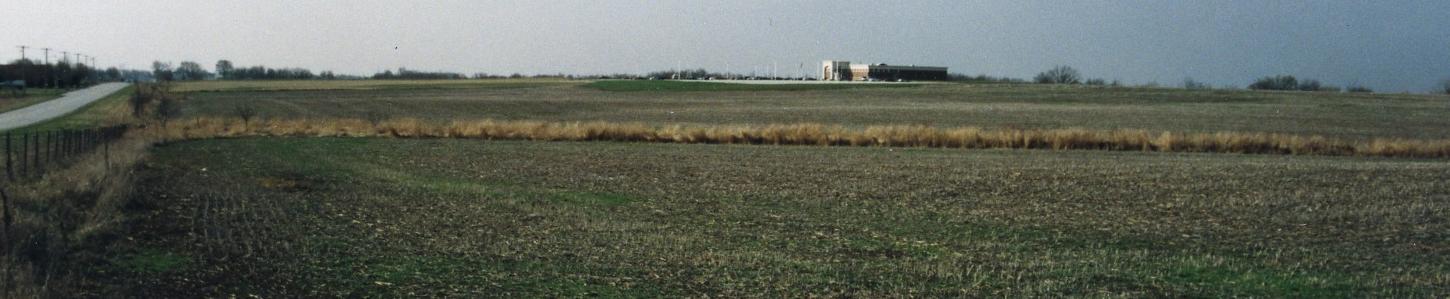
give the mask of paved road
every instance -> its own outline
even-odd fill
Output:
[[[41,122],[65,115],[95,101],[115,93],[128,85],[127,83],[104,83],[84,89],[68,92],[60,98],[39,103],[20,109],[7,112],[0,114],[0,131],[13,129]]]

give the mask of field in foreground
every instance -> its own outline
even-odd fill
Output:
[[[1439,161],[1251,155],[856,148],[352,138],[273,138],[192,141],[161,147],[144,169],[133,213],[139,217],[127,240],[117,240],[108,259],[94,274],[101,291],[144,296],[188,297],[257,294],[269,297],[376,295],[385,296],[659,296],[705,294],[725,296],[878,295],[1079,295],[1315,297],[1392,297],[1443,295],[1450,291],[1450,222],[1450,166]]]
[[[497,119],[504,120],[638,122],[656,125],[748,125],[814,123],[855,127],[874,125],[925,125],[943,128],[973,126],[989,129],[1135,129],[1182,132],[1260,132],[1362,139],[1385,138],[1450,139],[1450,96],[1322,93],[1318,92],[1270,92],[1149,88],[1114,88],[1025,84],[1003,85],[954,84],[801,86],[733,85],[736,89],[722,89],[720,83],[647,81],[547,81],[531,80],[383,81],[215,81],[178,84],[177,91],[218,90],[214,92],[193,92],[183,112],[184,116],[232,116],[239,106],[253,106],[260,117],[277,119],[380,118],[415,118],[432,121]]]

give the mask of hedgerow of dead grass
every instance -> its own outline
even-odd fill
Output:
[[[434,122],[413,118],[392,119],[375,124],[361,119],[337,119],[315,120],[304,119],[270,120],[247,123],[239,119],[203,117],[174,122],[163,129],[166,139],[196,139],[250,136],[374,137],[421,138],[456,138],[561,141],[605,141],[740,144],[979,148],[1239,153],[1256,154],[1327,155],[1437,158],[1450,157],[1450,140],[1377,139],[1359,140],[1272,133],[1223,132],[1205,133],[1154,132],[1136,129],[1094,130],[1077,128],[1059,129],[986,129],[971,127],[945,129],[926,126],[870,126],[860,129],[810,123],[798,124],[689,126],[678,125],[654,126],[638,123],[589,122],[501,121],[497,120]]]

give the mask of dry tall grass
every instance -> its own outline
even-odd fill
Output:
[[[1450,157],[1450,140],[1375,139],[1371,140],[1356,140],[1284,134],[1230,132],[1202,133],[1151,132],[1146,130],[1026,129],[937,128],[925,126],[873,126],[857,129],[817,124],[780,124],[753,126],[653,126],[640,123],[585,122],[503,121],[490,120],[438,123],[408,118],[373,123],[358,119],[307,120],[303,119],[254,121],[247,125],[240,119],[220,118],[194,118],[173,122],[161,134],[169,139],[194,139],[247,136],[319,136],[506,139],[552,141],[613,141],[691,143],[909,147],[1046,149],[1063,150],[1081,149],[1131,151],[1198,152],[1273,154],[1370,156],[1436,158]]]
[[[84,292],[78,284],[82,281],[83,272],[95,261],[82,259],[77,253],[100,235],[108,234],[126,220],[123,209],[131,193],[133,169],[145,156],[155,133],[142,131],[133,131],[124,138],[76,158],[69,166],[52,171],[33,181],[6,184],[3,189],[9,197],[9,222],[3,234],[9,240],[0,246],[0,250],[6,250],[0,256],[0,298],[36,298],[65,297]]]

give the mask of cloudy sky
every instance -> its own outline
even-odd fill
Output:
[[[824,59],[944,66],[961,73],[1027,77],[1055,65],[1073,65],[1089,77],[1178,86],[1186,76],[1218,86],[1243,86],[1260,76],[1288,73],[1334,85],[1364,84],[1381,91],[1425,92],[1450,75],[1450,1],[941,1],[385,1],[207,0],[166,1],[5,0],[0,4],[1,60],[18,59],[20,45],[63,49],[95,55],[102,66],[149,67],[150,61],[197,61],[209,67],[218,59],[229,59],[240,65],[294,66],[362,75],[399,67],[460,72],[592,74],[647,71],[681,66],[743,72],[775,70],[785,75],[812,71]]]

